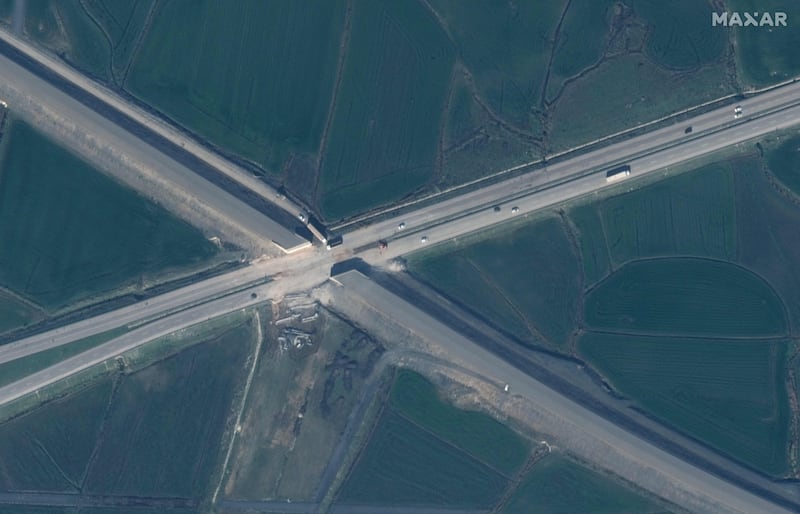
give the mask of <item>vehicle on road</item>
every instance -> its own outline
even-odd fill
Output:
[[[379,240],[378,243],[378,248],[381,253],[388,248],[388,242],[385,240]]]
[[[406,226],[407,225],[403,222],[401,222],[398,226],[398,230],[404,230]]]
[[[426,244],[428,241],[428,240],[427,236],[422,236],[420,240],[420,241],[422,244]]]
[[[688,126],[684,131],[685,134],[690,134],[692,131],[693,130],[691,126]]]
[[[493,208],[494,212],[499,212],[501,211],[501,207],[499,206],[494,206]]]
[[[511,212],[513,214],[517,214],[519,212],[519,208],[517,206],[513,206],[515,207],[512,207]]]
[[[629,176],[631,172],[631,169],[629,165],[623,165],[610,170],[606,174],[606,179],[607,183],[623,180]]]
[[[340,246],[343,242],[343,237],[340,235],[336,236],[335,236],[328,238],[326,248],[329,250],[337,246]]]
[[[734,110],[734,117],[735,119],[739,119],[742,115],[743,114],[743,110],[741,106],[736,106]]]
[[[306,221],[306,217],[303,212],[298,214],[298,218],[301,222],[305,222]]]

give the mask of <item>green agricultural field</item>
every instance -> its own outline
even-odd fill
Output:
[[[673,255],[689,255],[727,260],[735,258],[737,250],[736,224],[737,220],[734,191],[734,180],[729,166],[723,163],[709,166],[628,193],[617,195],[601,201],[597,204],[612,261],[616,267],[637,258]]]
[[[344,1],[297,2],[292,0],[264,1],[252,0],[238,2],[181,0],[160,4],[158,13],[132,66],[126,89],[220,147],[250,160],[271,171],[279,172],[291,152],[317,152],[333,88],[344,15]]]
[[[797,195],[800,195],[800,136],[796,135],[781,143],[779,147],[769,153],[768,164],[770,170],[778,179],[781,183]]]
[[[601,283],[586,296],[586,320],[588,326],[598,330],[625,333],[656,333],[687,336],[744,337],[782,336],[786,334],[788,325],[782,301],[762,278],[745,269],[726,262],[689,258],[668,258],[633,262],[626,265]]]
[[[129,65],[138,40],[144,27],[148,14],[155,5],[155,0],[89,0],[80,4],[86,15],[92,19],[102,30],[111,49],[111,63],[110,67],[112,79],[118,84],[122,84],[125,73]]]
[[[781,297],[789,313],[790,323],[795,334],[800,327],[800,269],[797,265],[800,260],[800,241],[797,230],[800,225],[800,209],[796,203],[778,192],[764,172],[765,159],[752,158],[736,162],[734,166],[737,218],[737,261],[769,282]]]
[[[580,291],[580,264],[572,249],[563,225],[558,218],[552,217],[533,223],[517,224],[485,232],[457,243],[412,256],[409,261],[409,269],[417,276],[524,342],[533,344],[543,337],[552,345],[559,347],[565,344],[574,327]]]
[[[79,491],[83,483],[91,454],[101,430],[102,424],[112,390],[112,380],[103,380],[97,384],[62,399],[47,404],[25,415],[0,425],[0,486],[4,490]]]
[[[535,2],[522,2],[495,4],[484,2],[463,2],[456,0],[432,0],[430,3],[442,19],[464,63],[473,77],[477,91],[495,115],[519,129],[527,131],[539,130],[539,120],[536,112],[539,108],[555,30],[565,5],[565,1]]]
[[[751,30],[753,27],[739,27],[722,31],[733,30],[737,52],[738,68],[741,79],[745,82],[755,86],[777,83],[790,79],[800,74],[800,54],[796,50],[800,45],[800,33],[796,25],[796,20],[800,20],[800,3],[782,0],[730,0],[727,5],[729,11],[770,13],[783,12],[787,14],[788,26],[772,28],[767,27]]]
[[[558,32],[557,40],[552,56],[552,62],[549,68],[549,74],[545,92],[547,100],[554,98],[562,88],[565,80],[575,76],[591,66],[596,64],[602,57],[609,34],[609,21],[612,16],[616,2],[612,0],[596,0],[589,2],[570,2]]]
[[[549,133],[552,151],[561,151],[674,113],[683,109],[733,93],[736,87],[727,76],[727,68],[722,64],[711,64],[688,73],[673,72],[658,66],[641,54],[630,54],[607,59],[600,65],[566,86],[552,106],[549,117],[551,123]]]
[[[604,233],[602,222],[596,204],[586,204],[570,210],[569,217],[577,229],[580,244],[581,258],[583,266],[584,280],[587,285],[593,284],[607,276],[611,269],[609,250]]]
[[[107,296],[120,288],[133,287],[180,270],[196,270],[209,265],[217,250],[200,232],[144,198],[114,182],[22,122],[14,122],[6,134],[8,144],[0,175],[0,241],[0,285],[32,301],[51,312],[75,303]]]
[[[344,504],[395,505],[429,505],[478,509],[487,508],[493,505],[508,485],[507,479],[459,449],[445,442],[389,409],[382,416],[369,443],[339,494],[338,501]]]
[[[785,355],[786,342],[780,341],[685,339],[670,337],[652,337],[589,333],[578,341],[579,353],[595,366],[621,393],[634,399],[649,412],[709,444],[773,476],[782,476],[787,470],[787,440],[790,414],[786,390]]]
[[[252,331],[249,324],[243,323],[224,332],[213,339],[189,348],[165,360],[123,378],[118,386],[84,489],[94,494],[129,494],[141,496],[168,496],[197,497],[206,491],[212,471],[219,463],[223,431],[232,411],[232,399],[243,380],[245,360],[251,349]]]
[[[400,370],[392,390],[390,402],[393,408],[414,423],[438,437],[453,444],[486,464],[508,476],[514,475],[523,465],[531,451],[530,444],[510,429],[486,414],[461,410],[439,398],[436,387],[422,376],[411,371]]]
[[[0,291],[0,333],[6,332],[32,324],[39,320],[43,317],[43,313],[38,309],[27,303],[4,292]]]
[[[124,328],[119,328],[80,340],[12,361],[0,364],[0,387],[8,384],[53,365],[75,355],[99,345],[123,334],[128,330]]]
[[[105,35],[101,29],[87,13],[80,1],[40,0],[33,2],[26,2],[25,31],[30,38],[53,51],[66,61],[82,71],[106,81],[111,77],[109,67],[111,56],[111,49]]]
[[[324,218],[332,220],[347,217],[401,198],[416,190],[432,177],[436,160],[437,144],[454,56],[445,34],[423,4],[415,0],[365,0],[355,2],[350,43],[319,181],[319,207]]]
[[[504,514],[570,514],[581,513],[604,514],[668,514],[667,510],[654,501],[610,477],[580,465],[562,456],[550,455],[535,465],[500,512]]]
[[[667,2],[656,0],[627,0],[637,14],[648,24],[649,32],[645,49],[648,56],[663,67],[675,69],[690,69],[715,62],[724,54],[727,41],[727,31],[711,25],[711,6],[708,1],[688,0],[674,0]]]

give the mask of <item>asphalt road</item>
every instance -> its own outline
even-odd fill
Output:
[[[776,505],[716,477],[658,448],[559,394],[416,307],[387,291],[357,271],[350,271],[336,276],[334,280],[360,299],[365,307],[437,346],[455,362],[484,376],[500,389],[507,383],[511,385],[511,394],[522,397],[553,418],[552,424],[566,427],[559,435],[574,444],[570,449],[579,452],[592,450],[591,458],[623,476],[631,475],[632,470],[641,468],[653,473],[643,485],[656,493],[678,502],[696,512],[735,513],[787,514],[794,511]],[[598,447],[607,449],[614,457],[610,458],[595,451]],[[620,458],[634,468],[619,468],[618,462]],[[678,493],[668,491],[673,487],[678,489]]]

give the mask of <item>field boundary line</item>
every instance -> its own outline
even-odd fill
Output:
[[[779,343],[786,342],[790,339],[788,335],[766,336],[741,336],[733,335],[729,336],[709,335],[683,335],[643,332],[629,331],[620,331],[599,329],[595,329],[587,326],[583,329],[586,334],[591,334],[612,335],[630,337],[645,337],[657,339],[675,339],[698,340],[741,342]]]
[[[441,437],[431,430],[421,425],[412,419],[399,408],[393,406],[390,399],[387,409],[426,433],[443,444],[462,453],[482,465],[493,471],[508,481],[512,481],[513,477],[508,476],[507,474],[499,470],[492,465],[479,458],[463,448]],[[445,400],[444,402],[453,405]],[[466,409],[457,409],[463,411]]]
[[[253,356],[253,361],[247,377],[241,401],[233,428],[233,432],[229,442],[225,458],[220,473],[220,478],[212,497],[211,501],[212,505],[216,504],[217,498],[221,487],[226,477],[226,473],[233,448],[235,442],[238,434],[242,416],[247,403],[249,392],[258,362],[264,337],[262,332],[260,314],[257,308],[255,311],[254,319],[256,327],[256,345]]]

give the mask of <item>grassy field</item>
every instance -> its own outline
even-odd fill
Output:
[[[42,319],[43,313],[38,309],[16,298],[12,295],[0,291],[0,333],[2,333],[26,326]]]
[[[367,447],[361,456],[339,495],[339,502],[346,504],[398,505],[431,505],[480,509],[491,506],[507,486],[507,479],[459,449],[445,442],[391,410],[387,410],[383,414]]]
[[[800,136],[795,136],[783,142],[778,148],[769,153],[768,164],[770,170],[778,179],[781,183],[797,195],[800,195]]]
[[[667,510],[657,503],[609,476],[585,467],[559,455],[550,455],[535,465],[500,512],[504,514],[568,514],[581,513],[604,514],[668,514]]]
[[[287,0],[264,2],[253,0],[238,2],[233,6],[227,2],[208,0],[199,2],[184,0],[162,4],[132,67],[126,87],[134,94],[214,143],[272,171],[279,172],[291,152],[316,152],[324,125],[331,96],[344,17],[344,1],[298,2]]]
[[[104,33],[86,12],[80,1],[41,0],[33,2],[26,2],[25,32],[30,38],[56,53],[63,59],[82,71],[100,79],[107,80],[111,78],[109,65],[111,57],[111,49]]]
[[[519,129],[528,131],[540,127],[537,111],[540,107],[541,94],[552,48],[554,32],[565,5],[565,1],[504,3],[496,5],[485,2],[461,2],[457,0],[434,0],[429,2],[440,15],[447,27],[461,58],[473,77],[477,91],[495,115]]]
[[[319,181],[319,205],[322,215],[328,219],[340,219],[400,199],[423,185],[433,174],[436,157],[437,142],[454,56],[445,34],[429,11],[419,2],[412,0],[377,0],[355,2],[351,39]]]
[[[99,383],[63,399],[52,402],[23,416],[0,425],[0,483],[3,490],[77,491],[83,481],[89,460],[100,432],[112,389],[112,380],[104,380]]]
[[[739,27],[733,29],[737,53],[738,68],[741,80],[747,84],[757,86],[782,82],[800,74],[800,54],[794,50],[800,46],[800,34],[793,20],[800,20],[800,4],[783,0],[729,0],[728,11],[769,13],[782,12],[787,13],[787,27],[779,27],[773,28],[765,27],[752,30],[752,27]]]
[[[111,54],[110,70],[112,79],[118,84],[122,84],[124,75],[133,55],[136,42],[144,27],[148,14],[155,4],[155,0],[135,0],[131,1],[119,0],[90,0],[80,4],[84,11],[96,24],[100,26],[106,38]]]
[[[606,136],[734,92],[734,85],[726,79],[727,69],[723,64],[708,65],[689,73],[676,73],[658,66],[640,54],[630,54],[606,60],[603,64],[566,86],[558,98],[553,104],[550,116],[551,124],[549,134],[552,151],[560,151]]]
[[[137,194],[117,184],[22,122],[14,122],[6,135],[9,139],[0,177],[0,238],[4,243],[0,248],[0,284],[50,311],[58,310],[70,304],[108,295],[121,288],[140,286],[156,278],[163,278],[180,269],[197,269],[208,264],[218,250],[198,231]]]
[[[77,354],[99,345],[127,332],[126,328],[119,328],[77,341],[6,363],[0,364],[0,387],[10,383],[62,361]]]
[[[609,29],[609,23],[615,4],[614,0],[596,0],[591,2],[581,3],[569,3],[567,10],[558,33],[558,39],[552,54],[552,62],[549,69],[549,75],[545,93],[548,100],[556,96],[563,86],[566,79],[573,77],[598,62],[601,58],[604,51]]]
[[[729,260],[736,257],[736,217],[733,176],[728,166],[721,164],[707,167],[640,189],[603,200],[597,204],[611,257],[615,266],[639,258],[669,255],[689,255]]]
[[[363,390],[364,383],[383,348],[375,341],[337,317],[325,311],[320,311],[316,323],[297,325],[300,329],[312,332],[313,350],[282,349],[274,325],[266,324],[262,354],[256,370],[241,423],[242,429],[235,444],[224,493],[228,498],[252,500],[267,499],[301,501],[312,501],[322,475],[346,425],[349,416]]]
[[[239,324],[213,339],[189,348],[165,360],[130,375],[123,376],[116,391],[102,435],[98,442],[92,467],[87,477],[84,490],[99,494],[133,494],[141,496],[167,495],[197,497],[206,491],[211,474],[218,461],[223,430],[231,412],[231,402],[244,374],[245,359],[251,348],[252,330],[249,324]]]
[[[800,270],[795,264],[800,261],[800,240],[797,236],[797,228],[800,224],[800,208],[791,199],[779,194],[771,184],[762,167],[767,161],[753,158],[739,161],[734,164],[737,218],[737,261],[769,282],[781,297],[787,308],[793,332],[797,334],[800,329]]]
[[[574,208],[569,211],[569,217],[577,230],[578,234],[585,284],[591,285],[606,277],[611,270],[611,264],[608,245],[607,245],[601,218],[596,204],[586,204]]]
[[[558,218],[550,217],[539,221],[495,229],[433,251],[412,256],[408,263],[411,272],[524,342],[532,343],[540,339],[539,334],[554,346],[563,345],[572,331],[580,292],[580,264],[572,249],[562,223]]]
[[[656,333],[687,336],[744,337],[782,336],[786,334],[788,326],[782,301],[763,279],[744,269],[725,262],[688,258],[671,258],[639,261],[628,264],[600,284],[586,296],[586,322],[591,328],[624,333]]]
[[[769,474],[779,476],[787,470],[787,447],[789,411],[785,381],[785,342],[766,341],[686,339],[677,338],[589,334],[581,338],[578,345],[581,355],[589,360],[618,390],[640,403],[646,410],[711,445]]]
[[[506,475],[511,476],[521,468],[531,451],[530,444],[510,429],[486,414],[458,409],[440,398],[434,385],[422,376],[411,371],[400,370],[392,390],[390,402],[393,408],[415,424],[441,439],[449,442]]]
[[[674,0],[668,3],[655,0],[628,0],[634,10],[648,25],[649,32],[645,49],[648,56],[663,67],[674,69],[689,69],[715,62],[724,54],[727,41],[727,30],[712,26],[710,22],[712,9],[709,2],[693,0]]]

